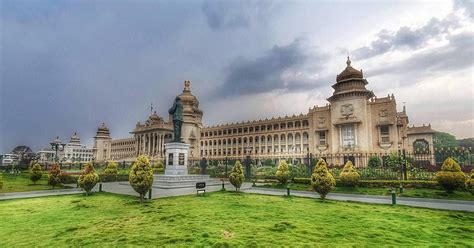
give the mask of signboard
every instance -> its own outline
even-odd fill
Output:
[[[183,153],[179,153],[179,160],[178,164],[181,165],[183,165],[184,167],[185,163],[185,154]]]
[[[173,153],[169,153],[168,158],[168,165],[172,166],[173,164]]]

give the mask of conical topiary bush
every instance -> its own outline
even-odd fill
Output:
[[[326,162],[322,159],[320,159],[317,163],[315,168],[311,177],[311,183],[312,187],[316,192],[320,194],[321,199],[325,199],[327,194],[332,190],[336,183],[334,178],[327,168],[327,166]]]
[[[443,163],[440,171],[436,175],[436,179],[441,186],[449,193],[451,193],[455,190],[463,186],[465,182],[466,178],[465,174],[461,170],[461,168],[457,162],[452,158],[448,157]]]
[[[360,176],[356,169],[354,167],[351,161],[347,161],[343,169],[340,174],[340,181],[341,185],[346,186],[352,187],[357,185],[359,181]]]
[[[242,166],[240,162],[240,161],[237,160],[229,175],[229,179],[231,183],[236,189],[237,192],[240,188],[244,180],[244,175]]]

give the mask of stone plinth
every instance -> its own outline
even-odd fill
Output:
[[[165,175],[188,175],[187,167],[188,161],[189,144],[183,143],[165,143],[166,157],[166,164]]]

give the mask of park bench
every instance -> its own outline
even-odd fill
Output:
[[[197,182],[196,185],[197,194],[198,196],[199,192],[203,192],[204,194],[206,192],[205,187],[206,187],[206,183],[204,182]]]

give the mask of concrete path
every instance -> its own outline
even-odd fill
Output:
[[[80,189],[74,188],[73,189],[69,189],[47,190],[37,191],[23,192],[1,193],[0,194],[0,200],[18,199],[39,197],[48,196],[65,195],[76,194],[85,193]]]
[[[398,205],[412,206],[446,210],[450,210],[474,212],[474,201],[447,200],[437,199],[402,197],[397,197],[396,201]],[[381,204],[391,204],[391,196],[362,195],[358,194],[329,193],[326,198],[331,200],[348,201]],[[251,193],[269,195],[286,195],[286,190],[262,188],[256,188],[255,187],[242,190],[247,193]],[[319,198],[319,194],[314,192],[291,190],[290,194],[294,196],[310,198]]]
[[[156,188],[152,188],[152,199],[168,197],[172,196],[189,195],[196,194],[196,189],[193,187],[189,188],[165,189]],[[139,196],[127,182],[109,182],[107,183],[102,183],[102,190],[106,192],[136,196]],[[220,184],[219,186],[206,186],[206,192],[212,192],[219,191],[223,188]],[[243,183],[241,188],[242,190],[251,188],[252,183]],[[232,185],[227,182],[225,185],[226,190],[230,191],[236,189]],[[94,191],[98,191],[98,186],[94,187]],[[148,194],[146,196],[148,199]]]

